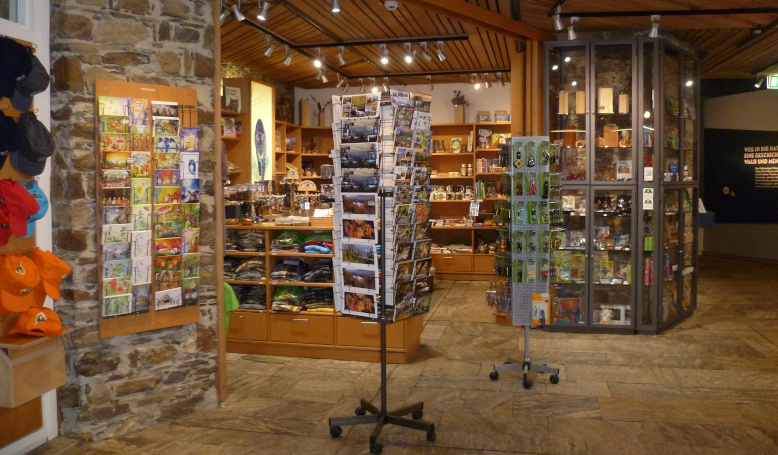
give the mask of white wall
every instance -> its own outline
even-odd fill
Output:
[[[432,123],[454,123],[454,117],[453,106],[450,101],[454,96],[454,91],[461,91],[465,98],[470,103],[465,110],[465,123],[474,123],[476,114],[480,110],[489,111],[493,119],[494,111],[501,110],[510,112],[510,84],[506,83],[504,87],[500,87],[497,82],[489,89],[482,88],[478,90],[473,89],[473,84],[465,83],[451,83],[447,84],[434,84],[434,91],[428,91],[428,84],[402,86],[393,84],[390,88],[408,91],[414,91],[432,94]],[[297,87],[295,91],[295,100],[307,99],[311,100],[311,125],[317,125],[318,121],[317,107],[311,96],[323,104],[330,100],[333,95],[344,95],[343,91],[332,87],[321,89],[304,89]],[[326,120],[328,126],[332,120],[331,109],[328,105]],[[358,94],[360,87],[351,87],[346,94]],[[299,107],[297,113],[296,123],[300,124]],[[372,87],[366,86],[368,91]],[[329,85],[333,85],[331,79]]]
[[[756,90],[752,92],[709,99],[704,104],[704,128],[768,131],[778,131],[778,90]],[[778,261],[778,226],[774,224],[717,224],[713,227],[705,230],[703,252],[732,256],[738,256],[757,260]],[[772,210],[776,208],[766,208]]]

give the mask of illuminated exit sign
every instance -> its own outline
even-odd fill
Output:
[[[768,75],[766,78],[766,88],[769,89],[778,89],[778,75]]]

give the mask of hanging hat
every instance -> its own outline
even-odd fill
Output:
[[[0,220],[10,228],[10,232],[17,236],[22,237],[27,235],[27,226],[29,218],[40,210],[40,206],[33,196],[17,182],[11,179],[2,179],[0,182]]]
[[[20,184],[37,201],[40,207],[39,211],[31,215],[28,220],[27,227],[27,235],[20,237],[23,238],[29,238],[35,233],[35,221],[36,221],[44,217],[48,210],[49,202],[45,193],[38,185],[35,181],[27,181]]]
[[[71,267],[65,262],[50,251],[46,251],[36,248],[31,254],[31,258],[35,264],[41,276],[41,284],[46,294],[56,300],[61,300],[60,284],[63,278],[71,272]]]
[[[0,297],[3,307],[7,310],[15,312],[22,312],[34,306],[38,306],[36,297],[33,292],[34,288],[41,282],[41,276],[36,265],[31,258],[21,255],[8,254],[0,257]]]
[[[16,83],[30,73],[32,68],[32,53],[30,49],[12,39],[0,36],[0,53],[3,57],[3,61],[0,67],[0,97],[13,97]]]
[[[23,78],[17,81],[15,85],[14,92],[10,99],[14,108],[20,111],[26,111],[30,109],[34,96],[46,90],[49,85],[49,75],[39,60],[35,55],[31,55],[31,59],[32,63],[30,72]]]
[[[42,307],[40,308],[32,308],[20,314],[15,324],[8,333],[9,335],[20,334],[45,337],[58,336],[63,333],[61,321],[57,313],[48,308]]]
[[[45,167],[47,159],[57,150],[52,135],[48,130],[37,118],[32,112],[25,112],[20,115],[18,125],[21,140],[19,150],[11,154],[10,158],[12,166],[18,171],[24,174],[32,176],[40,175],[43,171]]]

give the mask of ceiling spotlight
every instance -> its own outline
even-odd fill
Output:
[[[651,117],[651,112],[647,110],[646,110],[643,115],[645,119],[646,118],[647,119]]]
[[[388,78],[389,77],[384,77],[384,81],[382,85],[382,88],[387,92],[389,91]]]
[[[285,51],[286,51],[286,55],[283,61],[284,65],[288,66],[291,62],[292,58],[292,54],[291,53],[288,45],[284,45]]]
[[[324,82],[324,84],[328,83],[328,78],[327,78],[325,73],[323,69],[320,73],[320,78],[323,84]]]
[[[572,81],[571,85],[574,87],[577,86],[577,81],[573,80],[575,81]]]
[[[476,73],[473,73],[471,77],[471,81],[474,85],[474,89],[477,90],[481,88],[481,84]]]
[[[221,1],[220,20],[220,24],[223,24],[225,21],[227,17],[228,13],[229,12],[225,9],[223,0]]]
[[[445,61],[447,57],[443,50],[444,46],[444,42],[442,41],[437,41],[436,43],[437,45],[436,54],[440,61],[441,62]]]
[[[386,65],[387,64],[389,63],[389,55],[388,50],[386,44],[381,44],[379,45],[383,50],[383,52],[380,60],[382,64]]]
[[[411,44],[409,41],[406,45],[408,50],[404,58],[405,62],[409,64],[412,63],[416,52],[415,50],[411,51]]]
[[[364,78],[359,78],[360,84],[360,93],[365,93],[365,89]]]
[[[268,45],[267,49],[264,51],[264,55],[268,57],[270,57],[272,55],[273,49],[273,44],[270,39],[270,38],[267,34],[265,35]]]
[[[757,82],[754,85],[754,87],[758,89],[761,88],[765,80],[765,78],[758,78]]]
[[[484,73],[484,85],[486,89],[487,89],[491,88],[492,84],[491,83],[488,79],[489,75],[489,73]]]
[[[497,72],[496,75],[499,81],[500,86],[503,87],[505,86],[505,82],[503,77],[503,73],[501,72]]]
[[[570,56],[566,56],[564,59],[565,64],[566,63],[569,63],[571,61],[571,57]]]
[[[317,48],[318,53],[318,57],[313,61],[313,63],[316,68],[320,68],[322,67],[321,48]]]
[[[257,19],[261,21],[265,21],[266,20],[268,16],[269,2],[267,1],[259,1],[258,4],[259,8],[259,12],[257,14]]]
[[[343,90],[344,93],[347,92],[350,87],[347,81],[346,83],[342,90]]]
[[[552,16],[554,21],[555,29],[556,31],[560,31],[564,29],[564,25],[561,20],[559,8],[558,7],[556,11]]]
[[[432,81],[432,75],[428,75],[427,78],[429,82],[428,86],[428,90],[433,91],[434,91],[434,85]]]
[[[556,64],[554,64],[551,69],[554,71],[558,70],[559,66]]]
[[[372,82],[372,90],[371,88],[372,93],[377,93],[378,91],[378,87],[376,86],[375,77],[373,77],[371,78]]]
[[[651,29],[648,35],[651,38],[657,38],[658,36],[658,32],[660,19],[661,15],[651,15]]]
[[[421,45],[423,49],[423,51],[421,55],[423,59],[427,62],[432,62],[433,58],[427,51],[427,43],[425,42],[421,42]]]
[[[693,85],[693,81],[691,80],[687,80],[685,84],[686,87],[691,87]]]
[[[333,13],[337,13],[341,11],[340,7],[339,0],[332,0],[332,6],[331,10]]]
[[[240,10],[240,0],[238,0],[238,4],[233,4],[231,7],[233,14],[233,15],[237,21],[243,21],[246,19],[242,12]]]
[[[339,46],[338,48],[339,52],[338,52],[337,56],[340,66],[345,66],[347,63],[343,55],[345,48],[344,46]]]
[[[568,40],[575,40],[577,39],[577,35],[574,30],[574,23],[578,21],[580,17],[571,17],[570,20],[570,24],[567,28],[568,34]]]
[[[340,75],[341,74],[337,73],[336,74],[338,81],[336,88],[342,88],[345,83],[346,83],[345,79],[341,79]]]

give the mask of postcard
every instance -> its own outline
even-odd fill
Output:
[[[131,188],[105,188],[101,190],[102,196],[101,195],[102,206],[107,207],[125,207],[130,205]]]
[[[374,242],[376,239],[376,230],[375,221],[367,220],[342,220],[343,226],[343,236],[348,239],[355,240],[360,240]]]
[[[413,166],[414,157],[415,153],[413,149],[407,148],[396,148],[396,153],[395,166]]]
[[[154,151],[157,153],[169,153],[180,152],[180,136],[161,134],[163,135],[155,135],[154,146]]]
[[[176,153],[155,153],[154,157],[156,160],[156,169],[169,169],[176,170],[180,169],[180,153],[174,152]]]
[[[148,116],[149,104],[148,99],[134,98],[129,100],[129,111],[130,121],[132,125],[149,125],[149,118]]]
[[[395,220],[397,224],[407,224],[412,222],[413,217],[413,213],[411,209],[412,205],[408,204],[400,204],[395,206]]]
[[[100,133],[114,133],[125,134],[129,133],[129,126],[130,122],[128,116],[123,116],[101,115],[100,118]]]
[[[414,265],[414,261],[408,261],[404,262],[396,262],[396,271],[395,280],[400,281],[413,280]]]
[[[395,232],[395,241],[398,243],[407,243],[412,241],[413,237],[414,230],[414,226],[410,224],[406,225],[401,225],[397,224]]]
[[[166,204],[162,205],[154,205],[154,217],[155,223],[174,221],[181,221],[182,219],[181,204]]]
[[[378,277],[377,276],[378,272],[375,270],[367,270],[348,268],[343,267],[343,282],[346,289],[350,291],[373,292],[377,292]]]
[[[423,167],[430,168],[431,157],[429,148],[426,147],[424,148],[417,147],[414,152],[414,161],[413,165],[419,167]]]
[[[200,179],[186,179],[182,181],[182,185],[180,194],[181,202],[184,203],[199,203],[200,187]]]
[[[414,240],[416,241],[423,240],[431,238],[431,223],[427,222],[427,223],[416,224],[415,229]]]
[[[181,288],[175,288],[170,290],[160,291],[155,293],[155,310],[164,310],[178,307],[182,305],[181,294]]]
[[[375,269],[377,257],[375,253],[375,246],[373,245],[349,243],[345,241],[341,243],[342,259],[344,266],[348,264],[358,265],[363,269],[365,265]]]
[[[200,208],[200,204],[182,204],[183,222],[183,228],[186,229],[193,229],[191,228],[199,229],[200,226],[199,221]]]
[[[121,242],[119,243],[114,243],[104,244],[102,247],[103,261],[111,260],[124,259],[131,259],[131,253],[130,242]]]
[[[180,122],[178,118],[154,118],[153,123],[154,128],[153,133],[155,138],[162,136],[180,136],[179,125],[180,127]]]
[[[406,243],[398,243],[396,249],[397,247],[397,252],[395,257],[395,261],[398,262],[407,261],[412,259],[414,248],[414,244],[410,242]]]
[[[426,113],[430,113],[431,109],[431,102],[432,98],[431,95],[415,92],[411,92],[411,98],[414,102],[414,105],[417,111]]]
[[[130,172],[126,170],[104,170],[102,173],[102,188],[130,188]]]
[[[398,128],[394,130],[394,147],[399,148],[411,148],[413,145],[412,137],[413,139],[413,131],[409,129]]]
[[[155,265],[154,269],[155,273],[159,273],[163,271],[182,271],[183,260],[181,255],[176,255],[174,256],[157,257],[154,259]]]
[[[154,170],[154,184],[156,187],[171,186],[180,186],[180,170],[163,169],[161,170]]]
[[[357,293],[351,292],[345,292],[344,295],[345,310],[352,313],[365,315],[366,316],[375,316],[377,310],[376,305],[376,295],[374,294]]]
[[[183,256],[182,265],[183,276],[186,278],[192,277],[199,276],[199,254],[188,254]]]
[[[135,205],[131,207],[132,213],[132,218],[133,230],[140,231],[146,231],[151,229],[151,205]]]
[[[154,190],[154,204],[176,204],[180,203],[181,197],[181,187],[155,187]]]
[[[415,268],[414,273],[415,277],[424,277],[429,276],[431,269],[431,265],[432,259],[422,259],[424,260],[419,260],[415,262]]]
[[[199,300],[198,293],[199,295],[200,277],[195,277],[193,278],[189,278],[183,279],[183,283],[182,287],[184,296],[183,305],[186,306],[197,305]]]
[[[132,231],[132,257],[149,257],[152,253],[152,231]]]
[[[131,282],[131,277],[124,277],[120,278],[115,278],[107,279],[103,280],[103,297],[114,296],[122,294],[127,294],[131,292],[132,283]]]
[[[408,129],[412,128],[413,114],[415,110],[412,106],[401,106],[396,109],[394,124],[394,128]]]
[[[178,221],[173,222],[160,222],[155,224],[154,227],[155,238],[166,238],[181,237],[182,229],[182,223]]]
[[[116,224],[112,225],[102,225],[102,244],[121,243],[130,242],[130,237],[132,230],[132,224]]]
[[[103,215],[102,218],[102,225],[121,224],[126,224],[130,222],[131,218],[131,208],[128,206],[120,206],[118,207],[103,207],[102,210]]]
[[[345,172],[344,170],[341,185],[341,192],[351,192],[376,193],[378,189],[380,177],[377,170],[350,170]]]
[[[130,293],[125,295],[119,295],[105,298],[103,301],[103,317],[107,317],[118,316],[132,313],[131,300],[132,296]]]
[[[414,255],[413,259],[416,260],[429,258],[431,248],[432,240],[426,240],[424,241],[416,242],[415,246]]]
[[[103,270],[102,275],[103,279],[118,278],[126,277],[130,276],[131,260],[127,259],[123,259],[119,260],[103,261]]]
[[[429,183],[429,174],[428,169],[416,167],[413,172],[412,183],[414,185],[425,185]]]
[[[129,152],[129,136],[128,134],[110,133],[100,133],[100,148],[104,155],[117,152]],[[129,153],[125,154],[129,158]]]
[[[184,229],[182,237],[182,242],[183,254],[190,254],[199,252],[199,245],[200,229]]]
[[[152,101],[151,104],[152,117],[161,117],[178,118],[178,103],[174,102],[162,101]]]
[[[378,169],[379,143],[364,143],[362,144],[344,145],[340,151],[340,164],[343,169],[364,168]]]
[[[430,198],[431,188],[430,186],[419,186],[414,189],[413,194],[413,203],[424,203],[429,202]]]
[[[142,178],[138,179],[132,179],[131,183],[132,185],[132,205],[136,205],[151,204],[151,196],[152,180],[147,178],[143,179]]]
[[[151,283],[144,284],[133,284],[132,288],[133,306],[134,313],[148,312],[150,309],[150,305],[152,298]]]
[[[378,118],[372,118],[370,119],[358,119],[344,120],[342,121],[341,144],[345,144],[371,142],[378,142],[380,122]]]
[[[149,257],[137,257],[132,259],[132,274],[133,284],[152,282],[152,259]]]
[[[132,125],[130,128],[130,151],[149,151],[151,147],[151,127],[147,125]]]
[[[114,116],[129,116],[129,98],[114,97],[100,96],[98,102],[99,115]]]
[[[414,315],[417,315],[429,312],[430,305],[431,301],[431,293],[423,296],[417,297],[416,302],[414,306]]]
[[[377,194],[342,193],[343,207],[343,212],[344,216],[349,215],[357,215],[360,217],[372,217],[376,216],[377,202]]]
[[[198,152],[198,141],[199,129],[195,127],[181,127],[181,152]]]
[[[415,220],[417,223],[428,222],[431,209],[431,203],[419,203],[421,204],[416,204],[415,209]]]
[[[415,280],[414,292],[417,297],[420,296],[430,294],[432,293],[433,283],[433,277],[429,277],[421,278]]]
[[[133,151],[131,154],[131,178],[150,178],[150,163],[151,157],[150,152],[143,152]]]
[[[161,270],[155,274],[155,284],[156,290],[167,290],[175,288],[181,288],[183,276],[181,271]]]
[[[131,153],[127,151],[102,151],[102,169],[130,170],[131,166]]]
[[[168,256],[177,255],[181,254],[181,248],[182,240],[179,236],[179,238],[171,238],[155,239],[155,250],[156,256]]]
[[[400,186],[395,188],[394,192],[395,204],[406,204],[411,202],[413,194],[413,189],[409,186]]]
[[[181,178],[186,179],[194,179],[199,178],[199,154],[195,152],[184,152],[180,154],[180,166]]]

